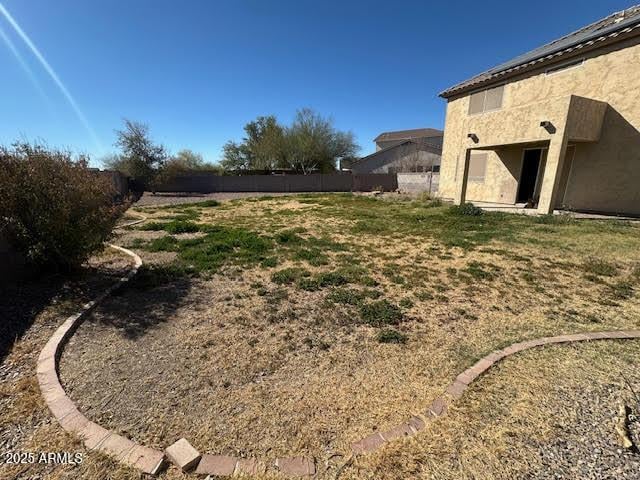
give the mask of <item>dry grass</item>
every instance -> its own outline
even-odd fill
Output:
[[[322,478],[332,478],[348,453],[349,443],[378,429],[386,429],[425,407],[457,373],[491,350],[522,339],[568,332],[638,327],[640,315],[635,272],[640,259],[638,227],[612,222],[573,222],[489,215],[471,219],[452,216],[445,207],[432,207],[428,202],[384,201],[340,195],[320,195],[226,202],[217,207],[179,206],[142,210],[155,221],[195,222],[201,231],[176,235],[166,244],[167,232],[130,229],[117,242],[135,247],[149,267],[128,290],[110,300],[76,332],[62,359],[61,375],[68,391],[88,417],[148,445],[162,448],[183,435],[204,452],[269,457],[302,454],[316,456]],[[341,473],[347,478],[504,478],[535,470],[537,445],[558,433],[552,412],[571,412],[571,394],[561,396],[552,387],[556,381],[568,392],[577,391],[597,363],[594,383],[610,382],[618,368],[627,371],[638,360],[637,342],[551,348],[525,354],[491,372],[443,419],[410,442],[391,445],[377,455],[361,459]],[[385,301],[403,314],[392,325],[366,321],[367,305]],[[92,457],[82,469],[85,478],[100,478],[109,462]],[[380,333],[391,327],[407,339],[405,343],[380,343]],[[587,263],[597,257],[615,265],[613,269]],[[114,478],[136,478],[120,469]],[[296,275],[281,275],[290,268]]]

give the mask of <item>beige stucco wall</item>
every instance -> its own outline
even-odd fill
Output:
[[[505,87],[502,110],[468,116],[469,95],[450,99],[447,106],[440,186],[441,195],[446,198],[455,198],[466,148],[529,142],[548,145],[553,139],[559,147],[558,139],[563,136],[576,145],[576,153],[571,168],[566,192],[559,192],[555,205],[563,203],[573,208],[608,212],[640,214],[640,96],[636,92],[640,91],[640,36],[584,55],[585,61],[581,66],[548,75],[544,73],[549,65],[509,81]],[[485,184],[467,184],[467,200],[513,203],[521,166],[522,145],[489,152]],[[559,129],[553,134],[540,127],[541,120],[551,121]],[[467,133],[477,133],[479,141],[476,145],[467,137]],[[607,106],[587,99],[607,102]],[[553,158],[549,161],[553,169]]]

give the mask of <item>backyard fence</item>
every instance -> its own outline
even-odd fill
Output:
[[[203,193],[228,192],[335,192],[368,191],[379,189],[386,191],[392,191],[398,188],[397,178],[395,174],[359,174],[341,173],[298,175],[260,175],[222,176],[207,172],[179,176],[157,187],[155,192],[180,192]]]

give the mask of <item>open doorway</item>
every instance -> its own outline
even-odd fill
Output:
[[[527,203],[534,207],[537,203],[539,195],[540,183],[544,169],[546,149],[537,148],[535,149],[526,149],[524,150],[521,174],[516,197],[516,203]]]

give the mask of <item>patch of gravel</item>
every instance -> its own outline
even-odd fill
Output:
[[[206,194],[202,194],[174,192],[165,194],[161,193],[154,194],[146,191],[141,198],[133,206],[138,207],[160,205],[176,205],[180,204],[202,202],[213,199],[221,201],[266,196],[277,196],[298,195],[301,193],[275,192],[223,192]]]
[[[630,407],[635,418],[628,424],[631,439],[636,446],[640,446],[640,402],[628,391],[621,392],[619,386],[611,384],[595,384],[578,391],[571,388],[558,388],[556,395],[556,402],[571,409],[571,414],[558,416],[555,420],[560,428],[560,434],[550,443],[539,445],[541,468],[526,477],[533,479],[564,479],[568,478],[585,480],[616,479],[631,479],[636,480],[640,478],[640,453],[621,447],[615,427],[617,420],[619,406],[624,403]]]

